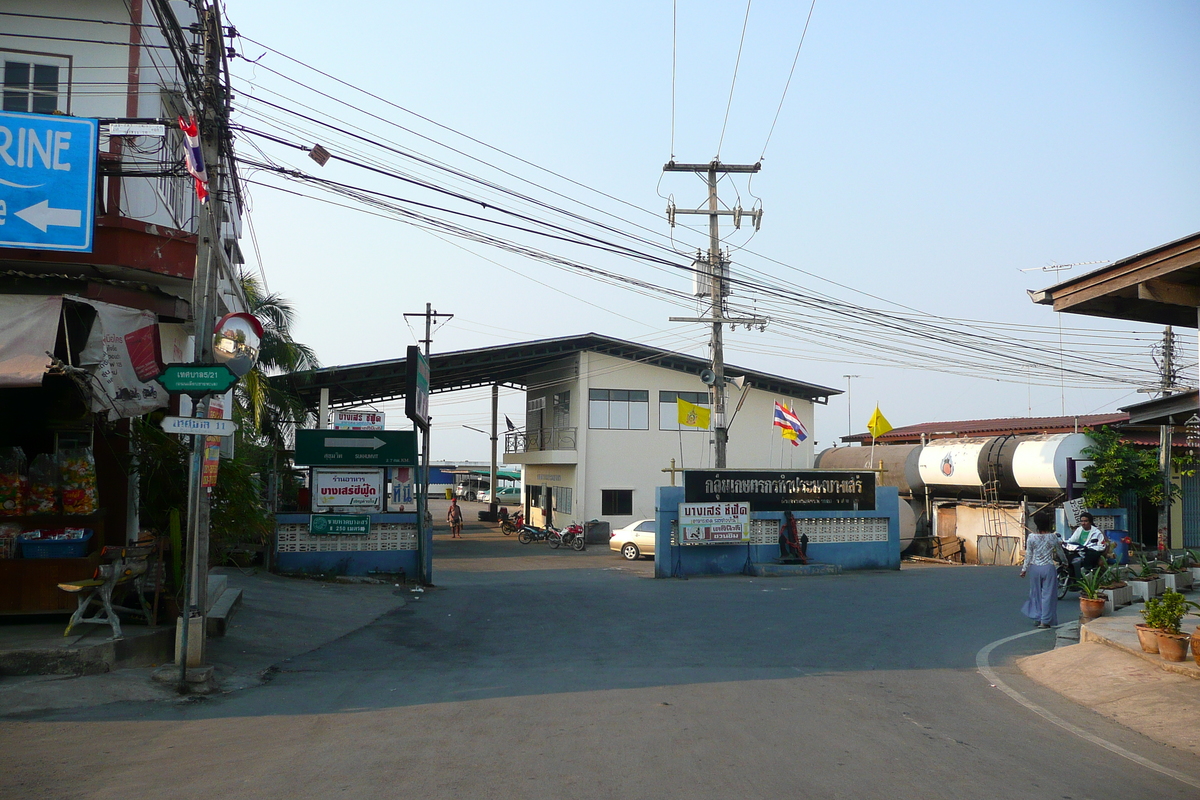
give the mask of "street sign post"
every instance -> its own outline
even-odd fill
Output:
[[[0,247],[91,252],[93,245],[98,124],[96,119],[8,112],[0,112]]]
[[[223,364],[210,365],[196,364],[170,364],[156,379],[170,394],[186,394],[197,397],[213,394],[222,394],[230,389],[239,378]]]
[[[237,429],[237,424],[231,420],[206,418],[168,416],[163,418],[160,424],[163,430],[168,433],[225,437],[232,436]]]
[[[297,430],[294,463],[299,466],[417,466],[416,435],[414,431],[360,431],[325,429],[312,430]]]
[[[355,535],[366,535],[370,533],[371,520],[368,514],[345,515],[341,514],[312,514],[310,518],[309,530],[311,534],[317,535],[328,534]]]
[[[428,357],[421,352],[417,345],[409,345],[406,352],[405,409],[406,416],[423,431],[429,431],[429,415],[428,410],[430,386],[430,369]]]

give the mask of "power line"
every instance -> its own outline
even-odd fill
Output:
[[[744,42],[752,0],[747,0],[746,9],[735,62],[727,106],[722,127],[717,150],[714,160],[718,162],[730,113]]]
[[[799,57],[815,7],[816,0],[812,0],[810,7],[791,68],[778,106],[773,119],[760,157],[760,161],[765,158],[765,154],[783,106]]]

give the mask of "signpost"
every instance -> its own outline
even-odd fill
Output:
[[[870,471],[834,470],[727,470],[686,470],[684,474],[685,500],[689,503],[712,503],[745,502],[755,511],[875,511],[875,473]]]
[[[155,379],[171,394],[187,394],[195,397],[224,393],[237,382],[238,377],[223,364],[210,365],[194,364],[171,364]]]
[[[371,520],[369,515],[363,514],[346,515],[334,514],[314,514],[310,516],[309,531],[313,534],[366,535],[370,533]]]
[[[314,512],[329,511],[344,513],[377,513],[383,510],[384,486],[384,470],[380,468],[363,470],[339,468],[317,468],[312,471],[312,496]]]
[[[336,410],[332,413],[331,427],[340,430],[384,430],[385,415],[381,412],[370,411]]]
[[[678,539],[680,544],[725,544],[749,542],[749,527],[750,507],[748,503],[740,502],[714,503],[685,503],[679,504],[679,534]]]
[[[297,466],[417,466],[416,432],[412,431],[360,431],[320,429],[296,431],[296,447],[294,461]]]
[[[430,370],[428,357],[415,345],[409,345],[406,352],[405,414],[421,430],[428,431],[429,427],[428,405],[429,401]]]
[[[164,418],[160,424],[163,430],[167,433],[201,435],[225,437],[232,436],[237,429],[237,424],[231,420],[168,416]]]
[[[96,164],[98,147],[98,123],[96,119],[8,112],[0,112],[0,247],[83,252],[91,252],[93,245]]]

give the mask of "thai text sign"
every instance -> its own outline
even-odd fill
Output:
[[[370,535],[371,519],[367,514],[344,515],[334,514],[315,514],[310,516],[309,533],[315,535],[337,534],[346,535]]]
[[[689,503],[679,504],[679,514],[678,541],[682,544],[722,544],[747,542],[749,538],[749,524],[750,506],[746,502]]]
[[[332,428],[340,430],[383,430],[385,417],[382,412],[368,411],[335,410],[332,415]]]
[[[712,503],[745,502],[755,511],[842,511],[875,509],[875,474],[869,471],[815,470],[687,470],[684,474],[685,499],[687,503]]]
[[[381,512],[384,493],[384,471],[380,469],[354,470],[350,469],[319,469],[313,469],[313,484],[312,495],[314,512],[336,509],[350,509],[360,513]]]

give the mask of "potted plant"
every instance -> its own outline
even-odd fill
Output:
[[[1102,615],[1106,607],[1107,595],[1101,590],[1106,582],[1107,568],[1102,565],[1089,572],[1084,572],[1080,578],[1076,581],[1075,586],[1079,593],[1081,624],[1086,624]]]
[[[1186,550],[1186,557],[1187,561],[1194,584],[1200,580],[1200,551],[1192,550]]]
[[[1104,570],[1104,582],[1103,589],[1108,598],[1105,607],[1109,614],[1115,613],[1116,609],[1132,604],[1133,599],[1133,593],[1128,583],[1121,579],[1121,571],[1119,567],[1102,565],[1098,568]]]
[[[1145,601],[1145,608],[1140,612],[1145,622],[1136,624],[1135,628],[1141,648],[1144,652],[1153,653],[1159,652],[1157,634],[1164,620],[1162,601],[1159,597],[1151,597]]]
[[[1195,605],[1185,600],[1182,594],[1168,589],[1159,600],[1159,613],[1156,617],[1159,652],[1163,659],[1174,662],[1182,662],[1186,658],[1191,637],[1181,633],[1180,629],[1183,617],[1187,613],[1189,605]]]
[[[1186,554],[1173,559],[1162,570],[1166,588],[1178,592],[1183,592],[1192,588],[1193,582],[1192,575],[1187,566],[1188,557]]]
[[[1161,594],[1165,589],[1165,582],[1153,564],[1143,556],[1139,558],[1139,566],[1134,574],[1128,581],[1134,597],[1144,602]]]

